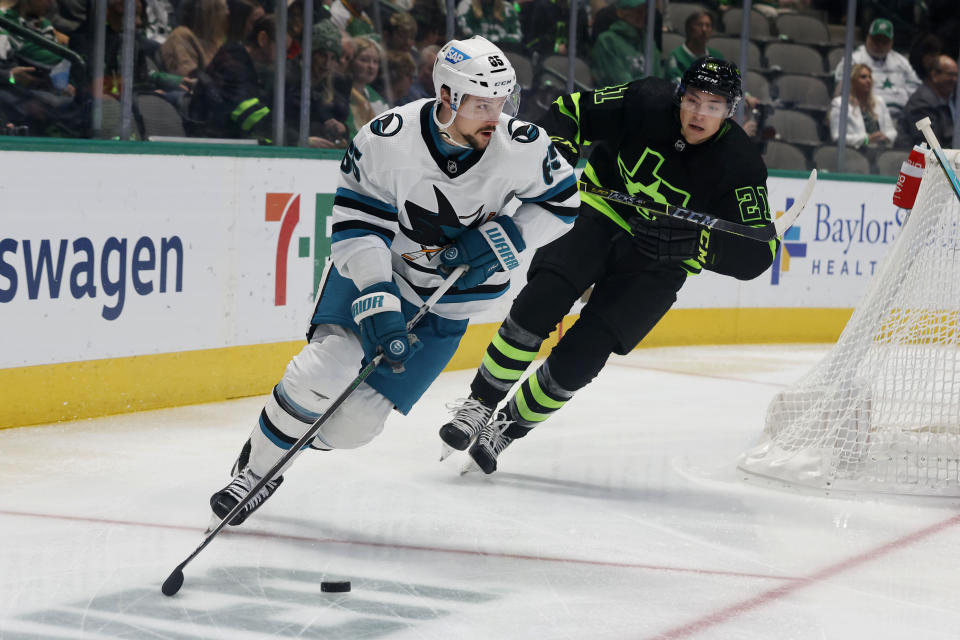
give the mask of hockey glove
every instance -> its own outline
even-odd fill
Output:
[[[385,354],[377,370],[386,373],[402,373],[404,363],[422,346],[413,335],[407,333],[406,322],[401,310],[401,302],[398,287],[392,282],[381,282],[365,288],[351,306],[351,312],[354,320],[360,327],[361,342],[366,361],[370,362],[381,351]]]
[[[465,230],[457,239],[454,244],[441,252],[441,263],[448,272],[459,265],[465,264],[470,267],[456,282],[454,286],[462,290],[479,286],[495,272],[511,270],[519,266],[519,254],[526,246],[521,233],[511,218],[506,216],[500,216],[478,227]]]
[[[701,229],[692,223],[661,216],[650,219],[637,215],[629,218],[628,223],[632,232],[635,245],[640,253],[659,262],[678,262],[690,259],[698,259]]]

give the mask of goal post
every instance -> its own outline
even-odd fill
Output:
[[[960,496],[960,201],[932,154],[927,154],[925,171],[914,208],[835,345],[814,368],[770,401],[760,441],[740,457],[739,470],[786,485],[821,490],[923,495]],[[955,168],[960,152],[948,149],[947,156]]]

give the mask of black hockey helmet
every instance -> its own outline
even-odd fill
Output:
[[[729,107],[728,116],[732,116],[743,95],[741,84],[741,75],[739,69],[734,63],[709,56],[705,56],[694,61],[685,71],[677,88],[676,96],[678,104],[688,88],[697,89],[726,98]]]

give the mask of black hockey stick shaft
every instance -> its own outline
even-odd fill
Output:
[[[604,199],[635,207],[641,207],[655,214],[684,220],[705,228],[724,232],[761,242],[767,242],[783,235],[806,205],[818,177],[815,169],[810,175],[801,195],[781,218],[773,222],[754,227],[722,219],[712,215],[669,204],[659,203],[643,198],[604,188],[582,180],[578,183],[580,190],[600,197]]]
[[[230,511],[213,530],[208,533],[202,543],[182,562],[175,568],[164,582],[161,589],[164,595],[172,596],[181,588],[184,579],[183,570],[223,529],[258,492],[291,460],[298,455],[308,442],[315,436],[330,417],[365,380],[371,375],[383,358],[381,351],[368,363],[313,424],[291,447],[258,482]],[[430,310],[468,267],[461,264],[451,272],[408,322],[406,326],[407,331],[411,331]]]

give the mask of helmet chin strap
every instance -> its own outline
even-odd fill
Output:
[[[456,118],[456,112],[451,109],[452,116],[448,122],[442,123],[439,119],[440,106],[444,103],[438,100],[437,106],[433,111],[432,115],[434,122],[438,128],[438,131],[440,135],[446,143],[462,148],[467,149],[472,148],[468,145],[462,144],[456,141],[447,130],[453,123]]]

